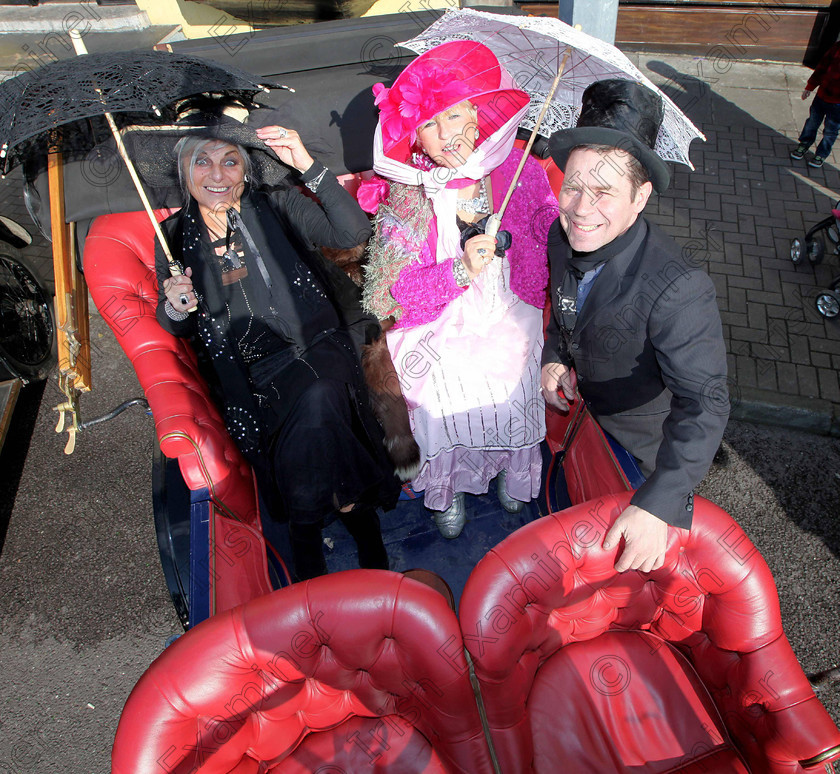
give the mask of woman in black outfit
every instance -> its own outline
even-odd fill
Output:
[[[356,540],[361,568],[389,568],[375,507],[393,508],[400,488],[384,449],[381,432],[370,410],[359,360],[359,347],[377,324],[362,314],[355,285],[316,251],[315,245],[346,249],[365,241],[371,233],[367,217],[329,171],[309,155],[296,132],[275,125],[255,130],[224,116],[194,116],[177,145],[178,171],[187,204],[162,224],[182,276],[173,276],[159,246],[156,261],[160,294],[156,317],[174,335],[192,337],[231,436],[255,468],[272,517],[289,523],[295,576],[301,581],[327,572],[322,546],[321,527],[337,516]],[[289,171],[283,164],[300,172],[300,181],[317,195],[320,205],[289,184],[268,194],[255,189],[260,182],[276,186]]]

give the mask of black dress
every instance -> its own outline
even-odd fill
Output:
[[[368,219],[330,173],[325,174],[317,193],[324,209],[292,188],[271,199],[260,192],[243,196],[238,225],[229,235],[230,248],[223,257],[216,255],[195,202],[163,223],[170,243],[184,270],[189,265],[200,309],[185,320],[173,320],[166,314],[163,281],[170,273],[161,254],[157,266],[160,294],[157,316],[163,327],[178,336],[191,336],[212,392],[222,409],[230,433],[257,472],[262,492],[274,519],[290,522],[293,540],[306,533],[310,550],[316,537],[320,556],[320,526],[345,506],[356,503],[355,519],[341,518],[359,541],[360,520],[365,519],[363,544],[375,539],[371,534],[376,507],[393,508],[400,488],[383,445],[383,434],[372,413],[359,361],[359,345],[374,331],[376,322],[362,313],[354,284],[313,250],[314,244],[349,248],[364,240],[369,229]],[[381,567],[385,549],[367,552],[359,542],[361,562]],[[303,178],[318,176],[323,167],[316,163]],[[319,573],[310,569],[297,572],[300,577]],[[310,524],[318,533],[302,528]]]

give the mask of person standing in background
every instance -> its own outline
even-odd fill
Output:
[[[817,93],[812,103],[809,116],[804,125],[799,137],[798,146],[790,152],[790,157],[796,160],[802,159],[815,140],[819,129],[824,122],[822,139],[816,149],[815,154],[808,162],[808,167],[821,168],[831,151],[840,130],[840,42],[835,42],[822,57],[802,92],[801,99],[805,100],[818,87]]]

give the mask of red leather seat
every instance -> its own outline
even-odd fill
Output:
[[[604,496],[526,525],[489,552],[472,572],[461,599],[460,622],[482,691],[493,741],[504,773],[617,772],[748,772],[775,774],[822,769],[825,761],[840,759],[840,733],[816,697],[783,632],[774,581],[763,558],[731,517],[712,503],[697,497],[692,531],[671,530],[666,565],[655,573],[616,572],[613,566],[617,552],[600,548],[606,531],[630,500],[630,492]]]
[[[293,774],[435,773],[457,772],[483,774],[493,771],[472,690],[457,621],[443,596],[424,584],[388,571],[352,570],[289,586],[205,621],[175,642],[153,663],[130,694],[119,724],[112,754],[113,774],[161,774],[165,772]]]
[[[154,231],[145,211],[101,216],[95,220],[85,241],[84,272],[94,302],[131,361],[153,413],[160,446],[166,457],[178,459],[182,476],[191,491],[208,490],[210,549],[207,557],[192,557],[205,575],[202,586],[209,589],[208,614],[225,610],[271,590],[252,470],[232,441],[197,369],[196,359],[188,343],[167,333],[156,320],[157,284],[154,268]],[[156,214],[161,221],[169,212],[161,211]]]

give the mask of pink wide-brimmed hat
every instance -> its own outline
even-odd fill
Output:
[[[529,95],[520,90],[489,48],[475,41],[456,41],[440,45],[426,52],[407,65],[390,89],[379,83],[372,87],[380,113],[380,124],[385,155],[397,161],[409,161],[418,126],[467,99],[476,107],[478,115],[479,145],[529,103]]]

